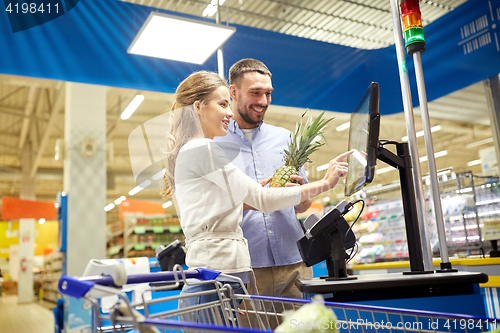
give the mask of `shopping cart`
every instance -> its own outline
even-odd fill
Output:
[[[243,287],[245,294],[235,294],[231,286],[217,281],[221,276],[226,280],[233,277],[223,275],[219,272],[203,269],[192,269],[184,271],[177,265],[172,272],[163,272],[127,276],[127,284],[150,283],[150,288],[144,291],[160,292],[177,288],[183,283],[214,284],[213,290],[155,298],[148,300],[143,295],[140,301],[132,303],[128,295],[115,287],[110,276],[79,278],[64,276],[59,280],[59,289],[61,293],[72,297],[86,299],[92,306],[92,332],[127,332],[131,331],[144,333],[163,332],[228,332],[257,333],[271,330],[285,321],[284,331],[295,332],[304,332],[311,328],[323,332],[331,331],[346,332],[483,332],[496,330],[497,324],[496,319],[484,318],[475,316],[359,305],[343,303],[325,302],[325,306],[332,309],[337,317],[336,321],[324,320],[309,322],[310,318],[290,319],[286,314],[312,302],[307,300],[249,295],[240,279],[235,278]],[[119,295],[119,300],[107,315],[101,312],[98,299],[107,295]],[[211,293],[216,296],[214,301],[187,307],[185,300],[189,297],[207,295]],[[179,305],[176,309],[163,311],[161,305],[167,302],[175,302]]]

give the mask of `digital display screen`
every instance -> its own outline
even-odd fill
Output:
[[[372,122],[378,115],[378,84],[372,83],[352,114],[350,120],[349,143],[348,150],[353,150],[353,154],[349,155],[347,160],[348,164],[348,172],[346,178],[345,195],[348,196],[354,193],[373,180],[373,173],[375,166],[376,157],[373,159],[375,152],[370,147],[370,130],[375,130],[370,128]],[[378,140],[378,127],[374,132],[376,142]]]

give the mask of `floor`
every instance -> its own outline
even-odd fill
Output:
[[[31,303],[27,304],[17,304],[17,295],[2,295],[0,298],[0,331],[3,333],[54,333],[54,316],[51,309],[56,305],[53,303],[35,300]]]

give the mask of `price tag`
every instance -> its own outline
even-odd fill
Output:
[[[134,233],[137,234],[142,234],[146,233],[146,227],[144,226],[135,226],[134,229]]]
[[[154,226],[153,229],[153,233],[157,233],[156,234],[160,233],[164,233],[164,228],[161,226]]]
[[[138,251],[145,250],[145,246],[146,247],[144,243],[135,243],[134,246],[134,250]]]
[[[169,228],[169,232],[172,233],[180,233],[181,231],[181,227],[179,226],[170,226]]]

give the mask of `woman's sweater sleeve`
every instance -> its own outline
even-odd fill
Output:
[[[253,179],[251,178],[229,161],[225,152],[219,146],[211,150],[212,154],[212,160],[220,162],[214,164],[221,168],[231,189],[238,192],[243,191],[240,195],[244,203],[264,213],[268,213],[297,205],[301,202],[301,192],[299,187],[273,188],[263,187]],[[242,194],[245,194],[244,198]]]
[[[259,183],[249,177],[236,167],[233,166],[237,171],[243,175],[247,183],[247,187],[248,193],[244,200],[244,202],[254,208],[267,214],[274,211],[298,205],[301,201],[301,192],[299,187],[273,188],[262,187]]]
[[[195,163],[188,164],[190,169],[196,174],[215,184],[226,193],[234,204],[243,202],[262,212],[266,213],[294,206],[299,204],[301,200],[301,192],[299,187],[273,188],[263,187],[230,162],[223,150],[214,141],[208,140],[201,145],[197,145],[196,149],[190,149],[191,162],[198,161]]]

